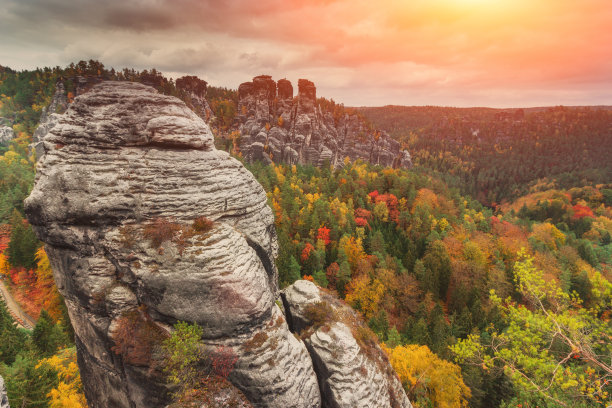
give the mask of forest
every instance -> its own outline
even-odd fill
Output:
[[[515,109],[459,108],[386,106],[375,108],[357,108],[361,113],[380,128],[388,131],[409,150],[416,164],[440,173],[441,177],[451,186],[460,188],[463,193],[471,195],[484,204],[492,207],[518,198],[528,193],[535,184],[543,184],[547,187],[569,188],[610,182],[612,178],[612,145],[610,141],[612,114],[610,107],[568,107],[560,106],[545,108]]]
[[[278,266],[280,288],[304,278],[337,295],[360,312],[385,349],[414,407],[605,407],[611,405],[612,296],[612,111],[592,108],[553,108],[510,111],[475,109],[385,107],[359,110],[378,128],[387,129],[410,151],[415,165],[413,169],[391,169],[346,160],[341,168],[244,163],[265,189],[274,214],[279,243]],[[47,256],[24,217],[23,201],[33,186],[36,160],[29,146],[43,108],[50,103],[57,80],[65,81],[67,98],[73,98],[76,76],[96,76],[113,80],[132,80],[154,85],[159,91],[188,100],[172,81],[157,71],[109,70],[97,61],[81,62],[69,66],[18,72],[0,66],[0,124],[12,126],[16,137],[0,147],[0,276],[25,311],[37,321],[33,330],[16,327],[4,304],[0,302],[0,373],[6,381],[11,406],[36,407],[86,407],[78,371],[73,333],[63,301],[56,288]],[[210,86],[207,97],[216,119],[211,124],[220,146],[240,157],[230,138],[236,101],[236,91]],[[321,98],[320,106],[340,112],[344,107]]]

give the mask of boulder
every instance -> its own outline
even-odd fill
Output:
[[[322,400],[322,407],[339,408],[401,407],[408,408],[412,407],[396,374],[391,367],[387,357],[378,345],[374,335],[351,307],[309,281],[299,280],[284,290],[281,294],[289,327],[304,340],[312,357],[319,380]]]

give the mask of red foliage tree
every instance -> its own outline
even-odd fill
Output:
[[[389,212],[389,219],[395,222],[395,223],[399,223],[399,210],[398,206],[399,204],[398,200],[396,196],[392,194],[382,194],[376,196],[374,200],[376,204],[377,203],[381,202],[385,203]]]
[[[306,262],[309,258],[312,251],[314,251],[314,248],[312,244],[308,243],[307,243],[303,250],[301,254],[301,260],[304,262]]]
[[[369,225],[367,219],[359,217],[356,217],[355,220],[357,226],[360,227],[365,227]]]
[[[339,264],[336,262],[334,262],[330,264],[326,270],[326,276],[329,283],[331,287],[335,287],[337,282],[337,274],[339,271]]]
[[[573,206],[574,215],[573,216],[574,219],[579,219],[587,217],[594,217],[593,211],[587,206],[579,205],[581,204],[577,204]]]
[[[323,241],[325,245],[327,245],[331,242],[329,234],[330,234],[330,229],[324,226],[320,228],[319,227],[317,234],[317,240],[321,240]]]

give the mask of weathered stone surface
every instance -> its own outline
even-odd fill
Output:
[[[56,88],[50,104],[42,109],[41,117],[39,121],[39,125],[33,134],[32,141],[30,148],[35,151],[37,161],[44,153],[44,149],[42,143],[44,136],[58,123],[59,114],[65,112],[69,104],[64,84],[61,81],[56,83]]]
[[[25,203],[27,217],[46,247],[59,291],[64,295],[76,333],[78,357],[89,407],[159,407],[169,402],[168,390],[159,371],[143,363],[132,362],[112,350],[122,318],[129,312],[145,313],[160,330],[167,332],[178,319],[197,323],[204,327],[203,344],[213,351],[216,346],[230,346],[239,358],[229,380],[256,407],[320,407],[320,393],[312,362],[304,344],[293,336],[277,304],[277,272],[273,262],[278,250],[272,215],[263,189],[242,165],[227,154],[214,149],[212,135],[203,120],[178,99],[160,94],[146,85],[123,82],[102,82],[74,100],[65,114],[57,116],[57,122],[43,137],[35,187]],[[157,248],[150,239],[153,223],[164,223],[191,233],[177,232]],[[212,230],[197,234],[190,226],[199,216],[214,221]]]
[[[8,126],[0,126],[0,145],[5,145],[9,142],[15,138],[15,134],[12,128]]]
[[[10,408],[10,407],[8,399],[4,382],[4,380],[1,375],[0,378],[0,408]]]
[[[333,296],[317,288],[312,282],[300,280],[284,290],[282,296],[288,322],[293,331],[300,333],[306,344],[313,360],[318,377],[322,400],[322,407],[341,408],[398,407],[409,408],[411,405],[402,387],[385,354],[376,343],[368,339],[358,338],[363,335],[366,326],[351,308]],[[307,311],[314,306],[322,307],[322,304],[334,312],[327,322],[312,322]]]
[[[253,82],[242,83],[239,88],[239,104],[237,117],[242,135],[240,148],[247,160],[259,160],[302,164],[309,163],[321,166],[327,163],[335,167],[342,166],[346,157],[353,161],[360,159],[379,165],[408,168],[412,166],[410,154],[401,148],[400,144],[383,131],[371,131],[364,121],[355,115],[336,117],[330,112],[324,111],[317,105],[315,84],[305,79],[298,80],[298,97],[293,99],[293,87],[288,80],[282,79],[275,83],[270,76],[263,75],[254,78]]]

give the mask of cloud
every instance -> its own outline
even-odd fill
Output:
[[[391,0],[384,2],[365,0],[230,0],[221,2],[210,0],[107,0],[103,2],[91,0],[0,0],[0,64],[22,69],[48,65],[63,65],[82,59],[97,58],[108,66],[142,69],[154,67],[171,75],[196,74],[215,85],[234,87],[258,74],[268,73],[277,78],[286,77],[294,81],[305,76],[315,82],[319,93],[350,105],[417,104],[502,106],[570,103],[587,104],[612,103],[605,89],[612,89],[612,10],[605,0],[544,0],[537,2],[526,0]]]

